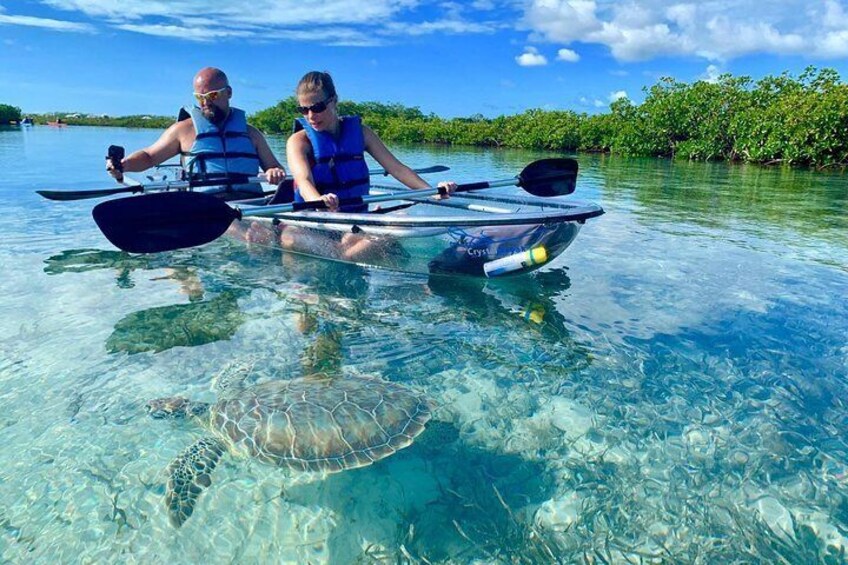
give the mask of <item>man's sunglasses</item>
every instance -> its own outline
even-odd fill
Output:
[[[322,113],[326,110],[328,105],[332,99],[332,97],[320,102],[319,102],[310,106],[299,106],[296,108],[298,112],[306,116],[310,111],[314,114]]]
[[[196,100],[201,104],[204,100],[208,103],[214,102],[224,92],[230,87],[226,86],[225,87],[203,94],[196,92],[193,93]]]

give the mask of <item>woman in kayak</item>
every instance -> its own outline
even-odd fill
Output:
[[[363,153],[368,152],[389,174],[409,188],[426,189],[431,187],[426,181],[396,158],[373,131],[361,123],[359,116],[338,116],[338,98],[332,78],[328,73],[314,71],[306,74],[299,82],[296,91],[298,110],[304,116],[295,121],[293,135],[287,140],[287,158],[295,183],[295,201],[323,200],[329,209],[334,211],[339,209],[339,199],[367,195],[370,183],[367,164]],[[457,186],[452,182],[441,182],[438,186],[444,187],[448,194]],[[345,207],[341,211],[364,211],[361,206]]]
[[[368,195],[370,186],[370,177],[364,153],[368,153],[394,178],[409,188],[418,189],[432,188],[429,184],[411,169],[396,158],[374,132],[362,123],[359,116],[339,116],[337,107],[338,98],[332,78],[327,72],[312,71],[306,74],[297,85],[296,92],[298,111],[304,116],[295,120],[294,132],[287,141],[287,159],[295,185],[294,198],[296,202],[322,200],[330,211],[353,212],[367,212],[367,205],[340,206],[339,200]],[[359,258],[368,246],[368,240],[348,233],[342,241],[342,255],[346,258]],[[447,198],[456,187],[455,182],[442,182],[437,186],[445,188],[442,198]],[[285,234],[280,243],[286,245]]]

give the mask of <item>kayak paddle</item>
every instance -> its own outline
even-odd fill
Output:
[[[437,165],[428,167],[416,169],[412,169],[415,173],[420,174],[424,174],[440,172],[444,172],[450,170],[450,168],[446,166],[442,165]],[[380,175],[389,177],[390,173],[384,169],[380,168],[378,169],[369,169],[369,175],[372,176]]]
[[[133,253],[154,253],[201,245],[216,239],[225,233],[232,222],[247,217],[263,217],[288,212],[327,208],[323,201],[298,202],[278,205],[233,207],[213,195],[196,192],[163,192],[146,195],[142,198],[122,198],[99,203],[93,210],[93,216],[99,228],[109,241],[121,250]],[[537,196],[557,196],[572,193],[576,187],[577,163],[574,159],[541,159],[530,164],[516,177],[498,181],[487,181],[458,185],[455,192],[473,191],[501,186],[518,186]],[[356,205],[403,199],[401,195],[395,193],[343,199],[339,200],[339,206]],[[443,187],[415,191],[416,198],[446,193]]]
[[[57,190],[36,190],[38,194],[49,200],[66,201],[98,198],[123,193],[129,193],[133,194],[140,193],[174,191],[184,191],[190,188],[212,186],[223,186],[228,183],[222,179],[211,179],[199,181],[172,181],[142,184],[104,189],[82,190],[77,191]],[[251,184],[260,183],[266,180],[261,176],[255,177],[246,177],[239,179],[231,178],[229,184]]]
[[[578,165],[576,160],[563,158],[561,159],[546,159],[536,161],[523,170],[522,174],[529,178],[535,176],[531,188],[525,188],[527,192],[536,196],[546,197],[563,196],[575,191]],[[467,190],[455,196],[459,199],[466,199],[522,205],[527,203],[526,199],[509,197],[500,195],[496,196],[471,193]],[[372,188],[393,191],[400,198],[406,200],[425,201],[428,199],[418,196],[418,191],[406,187],[377,184],[371,184]],[[544,174],[553,174],[555,182],[545,183]],[[448,205],[448,201],[430,201],[435,204]],[[467,208],[469,204],[456,205]],[[481,208],[481,212],[487,210]]]
[[[62,201],[69,201],[104,197],[116,194],[127,193],[134,194],[151,192],[182,191],[192,188],[210,186],[222,186],[228,184],[251,184],[265,182],[264,175],[254,177],[230,178],[229,183],[221,179],[215,179],[191,181],[175,181],[152,183],[102,189],[72,191],[64,190],[36,190],[38,194],[49,200]],[[419,174],[423,174],[447,171],[449,167],[442,165],[437,165],[412,170]],[[369,175],[387,175],[386,171],[382,169],[370,169]],[[292,182],[290,178],[283,181],[291,186]]]

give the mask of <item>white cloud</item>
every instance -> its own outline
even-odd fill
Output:
[[[665,14],[669,21],[675,24],[681,28],[690,30],[695,28],[697,21],[697,6],[694,4],[675,4],[667,9]]]
[[[195,27],[188,27],[168,25],[145,25],[123,24],[115,27],[123,30],[155,36],[180,38],[195,41],[211,41],[224,38],[245,37],[252,35],[252,33],[243,31]]]
[[[568,44],[573,41],[581,40],[601,30],[603,24],[597,18],[595,13],[597,9],[596,3],[592,0],[531,0],[526,10],[524,19],[527,26],[552,41]]]
[[[618,0],[527,0],[520,26],[530,31],[532,40],[543,40],[566,46],[578,42],[605,45],[616,59],[623,61],[647,60],[663,56],[697,56],[713,61],[722,61],[757,53],[834,57],[848,56],[848,17],[842,3],[835,0],[812,2],[805,0],[786,0],[764,4],[761,0],[715,0],[700,2],[649,0],[622,2]]]
[[[494,3],[490,0],[475,0],[471,3],[471,7],[477,10],[491,10],[495,7]]]
[[[567,62],[577,62],[580,60],[580,56],[575,51],[566,48],[562,48],[558,50],[557,56],[557,60]]]
[[[0,25],[32,26],[59,31],[90,32],[112,28],[197,41],[225,38],[263,40],[270,38],[285,38],[340,45],[378,45],[405,35],[483,34],[517,26],[529,32],[529,43],[549,42],[565,52],[557,60],[570,61],[578,52],[573,43],[603,45],[619,61],[648,60],[659,57],[699,57],[715,63],[758,53],[835,58],[848,56],[848,0],[782,0],[776,3],[759,0],[313,0],[42,0],[14,3],[14,14],[0,7]],[[531,56],[520,55],[526,63],[539,64],[544,57],[534,52]],[[49,18],[30,10],[37,3],[50,8]]]
[[[823,25],[829,29],[843,29],[848,28],[848,15],[847,15],[839,2],[832,0],[825,1],[825,11],[822,17]]]
[[[45,18],[17,15],[10,15],[0,14],[0,25],[18,25],[22,26],[43,28],[63,32],[90,32],[95,31],[93,27],[89,25],[81,23]]]
[[[606,102],[596,99],[594,102],[594,106],[598,108],[602,108],[607,106],[608,105]]]
[[[609,104],[623,98],[628,98],[628,96],[626,92],[622,90],[620,91],[612,92],[608,97]]]
[[[705,27],[715,45],[722,45],[721,49],[712,59],[725,59],[756,52],[765,52],[785,54],[799,53],[806,43],[800,35],[790,33],[781,33],[770,24],[759,22],[746,23],[721,15],[707,21]]]
[[[457,19],[445,19],[445,20],[414,23],[394,22],[386,24],[379,33],[386,35],[423,35],[437,33],[463,34],[468,33],[492,33],[498,28],[497,24],[484,22],[480,23],[470,22]]]
[[[386,37],[408,35],[489,33],[504,27],[512,27],[508,22],[485,22],[464,19],[461,15],[470,8],[462,2],[450,1],[435,3],[435,17],[428,21],[415,20],[412,9],[420,5],[422,0],[229,0],[225,2],[196,0],[40,0],[45,5],[56,10],[85,15],[99,25],[148,35],[174,37],[192,41],[249,38],[259,41],[271,39],[294,39],[334,45],[380,45]],[[493,8],[495,4],[482,0],[473,6],[479,9]]]
[[[527,67],[532,66],[542,66],[547,65],[547,59],[543,55],[539,54],[537,49],[533,47],[525,47],[525,52],[515,58],[516,62],[521,66]]]
[[[154,18],[178,21],[188,18],[202,18],[221,27],[243,26],[247,25],[269,27],[284,25],[319,24],[373,23],[383,18],[389,18],[415,4],[414,0],[232,0],[225,2],[213,2],[201,0],[172,0],[168,1],[124,0],[43,0],[43,3],[58,9],[84,13],[92,17],[102,17],[114,22],[125,22]]]
[[[721,69],[717,66],[712,64],[707,67],[705,71],[700,78],[705,81],[711,83],[718,83],[718,77],[722,74]]]
[[[821,39],[818,45],[818,54],[824,57],[837,58],[848,57],[848,30],[843,30],[828,33]]]

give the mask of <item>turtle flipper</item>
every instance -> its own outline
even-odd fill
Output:
[[[211,484],[211,474],[226,449],[221,442],[213,438],[202,438],[186,449],[168,466],[168,479],[166,497],[166,505],[168,510],[170,522],[176,527],[180,527],[192,514],[197,498],[203,490]]]

